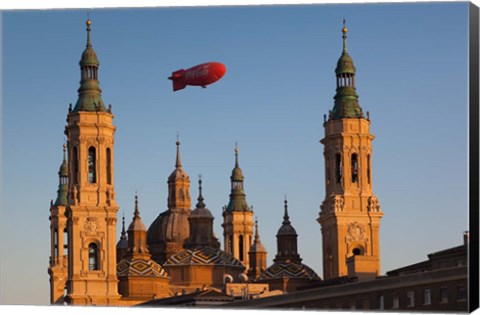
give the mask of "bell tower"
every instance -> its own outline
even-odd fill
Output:
[[[65,291],[68,274],[67,264],[68,258],[68,238],[65,212],[67,204],[68,174],[68,165],[66,155],[66,146],[64,143],[63,152],[63,161],[58,172],[59,176],[59,188],[57,192],[57,197],[55,202],[51,201],[50,212],[51,248],[50,261],[48,270],[50,277],[50,304],[64,304]]]
[[[90,33],[91,22],[87,19],[87,44],[80,61],[81,78],[77,102],[74,108],[70,107],[67,119],[66,133],[68,144],[69,181],[67,214],[68,246],[68,264],[67,303],[77,305],[115,305],[120,297],[117,290],[118,284],[116,273],[116,215],[118,208],[115,200],[114,179],[114,136],[115,130],[111,108],[106,108],[101,97],[101,90],[99,86],[98,75],[99,62],[91,44]]]
[[[369,114],[365,117],[359,104],[355,86],[355,75],[356,71],[352,59],[347,51],[347,30],[344,20],[343,35],[343,51],[335,69],[337,86],[333,110],[329,112],[328,120],[324,117],[325,136],[320,142],[324,145],[326,197],[321,206],[321,212],[317,220],[321,226],[323,245],[324,280],[341,276],[355,276],[361,279],[372,279],[380,273],[379,231],[382,214],[378,200],[372,190],[373,181],[372,172],[372,141],[375,137],[370,132],[370,123]]]
[[[231,181],[231,189],[230,198],[228,206],[224,207],[222,215],[224,219],[222,226],[224,230],[224,250],[242,262],[248,271],[249,267],[249,253],[253,240],[253,229],[254,225],[253,218],[253,210],[247,205],[246,196],[244,189],[244,177],[238,161],[238,145],[235,148],[235,166],[230,177]]]

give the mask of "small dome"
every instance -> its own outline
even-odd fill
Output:
[[[188,174],[181,168],[176,168],[170,175],[168,178],[169,180],[180,179],[188,179]]]
[[[68,163],[64,160],[60,167],[59,171],[59,175],[61,176],[68,177]]]
[[[99,64],[100,64],[95,51],[91,47],[87,47],[82,54],[82,56],[80,62],[79,61],[80,66],[92,65],[99,66]]]
[[[125,238],[120,238],[120,239],[117,243],[116,248],[119,249],[127,249],[128,247],[128,240]]]
[[[237,165],[232,171],[231,179],[234,180],[243,180],[244,178],[242,170]]]
[[[196,208],[191,212],[190,217],[204,217],[213,218],[213,216],[209,209],[207,208]]]
[[[267,251],[263,244],[259,241],[260,242],[254,242],[250,248],[250,252],[267,252]]]
[[[356,71],[354,64],[352,59],[348,53],[344,52],[339,59],[337,63],[337,67],[336,67],[335,71],[337,74],[342,73],[353,73],[353,75]]]
[[[140,218],[136,218],[136,219],[132,221],[128,228],[128,231],[146,231],[146,227],[145,226],[141,220]]]
[[[296,231],[293,227],[292,225],[288,224],[283,224],[279,229],[277,233],[277,235],[297,235]]]

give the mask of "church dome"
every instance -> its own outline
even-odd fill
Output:
[[[147,234],[147,241],[149,245],[161,242],[169,241],[182,242],[189,236],[189,225],[188,218],[190,211],[180,212],[166,210],[159,215],[152,223],[148,229]]]
[[[263,272],[259,278],[259,281],[265,280],[276,279],[288,278],[305,279],[309,279],[313,280],[320,279],[318,275],[309,267],[303,264],[291,263],[275,263],[269,267]]]

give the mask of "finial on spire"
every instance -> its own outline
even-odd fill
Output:
[[[177,133],[177,139],[176,143],[177,147],[176,164],[175,163],[176,168],[180,168],[182,167],[181,163],[180,154],[180,144],[178,130]]]
[[[258,220],[256,216],[255,218],[255,240],[259,239],[260,235],[259,237],[258,224]]]
[[[239,151],[238,146],[238,142],[236,142],[235,145],[235,150],[234,148],[235,154],[235,166],[237,167],[239,166],[238,159],[238,155]]]
[[[284,207],[284,219],[283,224],[290,224],[289,218],[288,211],[287,196],[285,194]]]
[[[347,49],[346,40],[347,36],[346,35],[348,31],[348,30],[346,26],[346,20],[344,17],[343,22],[343,26],[342,30],[343,36],[342,35],[343,41],[343,53],[347,53]]]
[[[87,29],[86,28],[87,32],[87,43],[86,47],[88,48],[92,47],[91,42],[90,35],[91,27],[90,29],[91,23],[91,22],[89,18],[89,12],[87,12],[87,19],[86,23]]]
[[[135,206],[134,215],[135,219],[140,217],[140,215],[138,207],[138,194],[136,191],[135,200]]]
[[[197,177],[199,177],[199,182],[198,180],[199,186],[199,193],[198,202],[196,206],[198,208],[205,208],[205,203],[203,201],[204,199],[202,195],[202,176],[201,174]]]
[[[66,147],[67,147],[65,142],[64,141],[63,148],[63,161],[66,162]]]
[[[121,239],[126,239],[125,224],[125,214],[123,211],[122,222],[122,226]]]

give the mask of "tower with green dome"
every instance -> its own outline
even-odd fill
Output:
[[[50,222],[51,240],[51,251],[48,272],[50,276],[50,304],[63,304],[65,290],[68,274],[67,261],[68,263],[68,253],[66,249],[68,248],[67,220],[66,213],[68,185],[68,164],[66,154],[66,146],[64,143],[63,150],[63,161],[58,172],[59,178],[59,185],[55,202],[51,201],[49,218]]]
[[[336,76],[336,94],[334,97],[334,105],[333,109],[330,113],[329,118],[333,119],[350,118],[358,118],[363,117],[363,113],[358,101],[358,97],[355,86],[355,76],[356,70],[352,59],[347,50],[347,29],[345,25],[342,29],[343,37],[343,49],[342,54],[337,63],[337,66],[335,70]]]
[[[68,237],[68,276],[65,300],[71,305],[117,305],[120,298],[118,291],[118,279],[116,275],[116,214],[118,210],[114,184],[114,137],[116,128],[113,124],[113,115],[110,108],[106,109],[102,99],[98,78],[99,61],[91,43],[91,20],[86,20],[87,42],[79,63],[81,78],[76,105],[68,111],[65,133],[67,137],[68,159],[68,187],[66,208]]]
[[[337,86],[333,108],[324,122],[325,137],[320,141],[324,146],[325,170],[325,184],[326,192],[317,221],[321,224],[324,279],[328,279],[344,276],[356,277],[361,280],[374,278],[380,274],[380,247],[379,236],[380,220],[383,215],[380,209],[379,201],[373,193],[372,150],[372,142],[375,136],[370,133],[370,120],[368,114],[366,119],[359,104],[355,86],[355,78],[356,70],[352,59],[347,51],[347,29],[344,22],[342,30],[343,50],[335,69]]]
[[[231,191],[228,205],[224,207],[222,215],[224,219],[222,226],[224,231],[224,251],[232,255],[244,264],[247,271],[249,268],[249,257],[248,253],[252,244],[254,228],[253,213],[252,207],[248,206],[244,189],[244,175],[239,165],[238,156],[239,150],[237,145],[235,148],[235,166],[230,177],[231,183]]]

